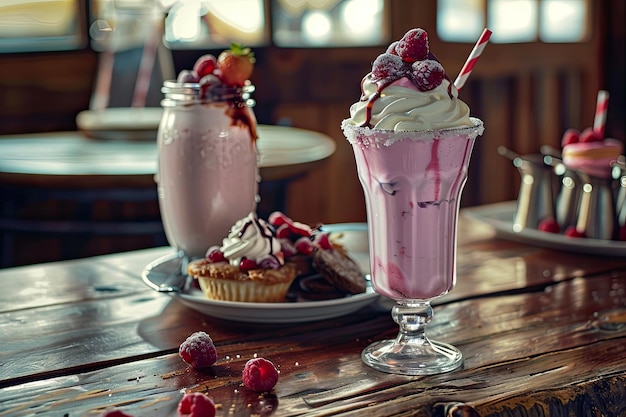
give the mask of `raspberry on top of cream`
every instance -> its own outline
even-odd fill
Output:
[[[233,265],[239,266],[243,257],[256,262],[259,266],[267,262],[272,263],[278,262],[279,265],[284,265],[284,260],[281,250],[281,244],[274,236],[267,223],[263,220],[258,218],[255,213],[251,213],[244,218],[237,221],[231,228],[228,237],[224,238],[220,250],[224,257]]]
[[[391,44],[385,53],[378,56],[372,66],[372,71],[363,78],[361,86],[362,94],[359,102],[353,104],[350,109],[350,117],[346,122],[354,125],[384,130],[401,131],[418,131],[467,127],[473,127],[469,107],[459,99],[457,90],[436,58],[429,50],[427,33],[421,28],[409,30],[401,40]]]

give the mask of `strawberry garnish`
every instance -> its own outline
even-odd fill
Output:
[[[221,71],[220,78],[224,84],[231,86],[243,86],[253,72],[255,60],[254,55],[250,48],[241,45],[233,42],[230,49],[222,52],[217,59],[217,68]]]

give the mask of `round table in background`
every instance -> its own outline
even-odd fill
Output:
[[[154,175],[157,169],[157,152],[156,141],[119,136],[100,139],[89,137],[83,131],[0,136],[0,241],[2,257],[0,267],[45,261],[53,261],[167,244],[161,224]],[[317,132],[289,127],[260,125],[257,144],[261,179],[259,213],[262,218],[274,210],[284,210],[287,183],[317,167],[335,151],[335,142],[327,136]]]

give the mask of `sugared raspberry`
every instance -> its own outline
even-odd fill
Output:
[[[252,391],[261,392],[268,392],[274,387],[278,380],[278,372],[272,362],[263,358],[255,358],[248,361],[245,365],[242,374],[242,379],[245,386]]]
[[[579,142],[581,143],[596,142],[601,141],[603,140],[602,136],[601,136],[592,129],[594,128],[589,127],[584,130],[580,133]]]
[[[290,223],[288,223],[288,226],[292,233],[298,236],[304,236],[308,237],[312,236],[313,232],[312,228],[306,224],[300,222],[294,221]]]
[[[226,261],[224,254],[220,251],[219,247],[211,247],[207,252],[206,256],[207,260],[214,263],[217,262],[222,262]]]
[[[273,211],[268,217],[268,222],[272,225],[276,227],[278,227],[286,223],[291,223],[293,219],[291,219],[283,213],[279,211]]]
[[[193,69],[200,79],[201,78],[209,74],[212,74],[217,66],[217,60],[215,56],[210,54],[206,54],[197,59],[194,65]]]
[[[253,270],[254,269],[258,269],[259,266],[255,260],[247,258],[246,259],[245,257],[241,259],[239,266],[240,270],[245,271]]]
[[[569,144],[578,143],[580,134],[578,130],[574,129],[567,129],[564,133],[561,142],[561,146],[563,147]]]
[[[110,410],[105,410],[101,415],[101,417],[133,417],[133,416],[122,411],[117,409],[108,409]]]
[[[584,238],[586,237],[584,233],[578,231],[575,226],[571,226],[567,228],[564,234],[568,237],[579,238]]]
[[[292,235],[292,232],[290,228],[288,223],[284,223],[277,227],[275,234],[277,239],[290,239]]]
[[[216,413],[215,405],[211,398],[209,398],[206,394],[193,392],[195,393],[186,393],[178,404],[178,414],[182,416],[197,417],[214,417]]]
[[[412,64],[411,70],[409,73],[411,79],[420,91],[429,91],[440,85],[445,76],[445,71],[440,63],[434,60],[426,60],[422,61],[417,61]]]
[[[399,41],[393,41],[388,47],[386,51],[387,54],[390,54],[397,55],[396,46],[398,45]]]
[[[217,354],[215,345],[209,335],[204,332],[200,331],[192,334],[179,346],[179,354],[182,359],[196,369],[200,369],[212,366],[217,360]]]
[[[408,65],[397,55],[385,53],[378,56],[374,61],[372,65],[372,75],[377,79],[398,79],[405,75],[409,69]]]
[[[265,269],[279,269],[281,266],[280,262],[274,256],[270,256],[261,260],[258,264],[259,267]]]
[[[423,60],[427,58],[429,50],[427,33],[423,29],[417,28],[408,31],[398,43],[395,47],[396,53],[406,62],[411,62]]]
[[[328,233],[317,233],[315,237],[314,242],[319,248],[325,250],[329,250],[333,248],[329,238]]]
[[[309,255],[313,253],[314,249],[313,243],[309,237],[301,237],[295,241],[295,247],[298,253],[305,255]]]
[[[560,228],[558,224],[554,218],[548,218],[541,220],[538,226],[538,230],[551,233],[558,233],[560,232]]]
[[[178,74],[177,81],[179,83],[196,83],[200,80],[199,79],[198,75],[193,71],[189,70],[183,70]]]

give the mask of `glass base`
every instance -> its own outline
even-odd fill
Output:
[[[452,345],[440,342],[420,339],[420,343],[410,344],[399,343],[395,340],[385,340],[372,343],[363,350],[361,357],[364,363],[377,370],[388,373],[408,375],[430,375],[448,372],[456,369],[462,365],[463,359],[461,351]]]

